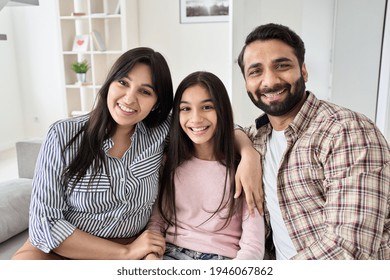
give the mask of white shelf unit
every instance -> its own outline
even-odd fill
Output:
[[[58,4],[59,18],[59,24],[61,35],[64,92],[68,117],[75,116],[87,113],[93,108],[94,101],[99,90],[104,81],[109,70],[118,57],[127,50],[126,13],[126,0],[57,0]],[[81,61],[85,59],[89,62],[90,68],[87,73],[86,83],[82,84],[77,83],[76,74],[71,68],[71,64],[76,61]],[[76,35],[88,35],[89,39],[88,46],[86,51],[74,51],[73,48],[74,39]],[[106,47],[106,51],[99,51],[91,35],[93,31],[99,32]],[[75,17],[74,13],[83,13]],[[120,11],[118,14],[118,5],[120,5]]]

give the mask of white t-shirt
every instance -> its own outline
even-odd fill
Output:
[[[287,146],[287,141],[284,134],[284,131],[277,131],[273,130],[271,134],[269,135],[267,143],[267,150],[265,155],[264,168],[263,172],[264,176],[264,185],[265,199],[270,215],[270,220],[273,233],[273,240],[276,250],[276,259],[289,259],[298,253],[297,252],[289,235],[281,213],[277,192],[277,175],[281,160]]]

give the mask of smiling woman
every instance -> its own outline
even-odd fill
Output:
[[[112,67],[99,93],[99,97],[95,107],[88,115],[58,121],[50,127],[38,158],[33,185],[30,210],[30,223],[29,239],[15,255],[13,259],[141,259],[151,252],[162,255],[165,249],[165,240],[158,235],[143,230],[149,218],[153,203],[157,195],[158,170],[162,159],[164,145],[170,122],[168,117],[173,101],[173,89],[169,67],[161,54],[149,48],[134,48],[121,55]]]
[[[117,124],[117,130],[124,130],[134,132],[134,126],[148,116],[149,113],[157,107],[158,96],[154,86],[152,83],[152,75],[150,67],[146,64],[138,63],[129,71],[128,75],[112,83],[109,88],[107,98],[107,105],[111,115]]]

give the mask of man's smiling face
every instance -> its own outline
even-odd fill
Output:
[[[305,91],[305,82],[307,78],[306,68],[304,64],[300,67],[298,60],[294,52],[293,48],[279,40],[274,40],[262,41],[258,40],[251,43],[246,47],[243,59],[244,65],[244,73],[246,84],[247,92],[253,103],[267,114],[273,116],[283,116],[292,110],[303,98]]]

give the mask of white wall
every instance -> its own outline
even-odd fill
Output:
[[[382,51],[382,56],[380,77],[378,97],[378,104],[377,109],[376,122],[378,126],[384,134],[390,143],[390,19],[389,15],[386,19],[384,37]],[[387,1],[387,11],[390,11],[390,1]]]
[[[41,137],[45,134],[49,125],[55,121],[66,116],[64,101],[64,96],[62,90],[60,62],[60,48],[58,28],[57,7],[55,1],[49,0],[39,0],[39,6],[11,7],[13,14],[14,33],[23,34],[23,36],[16,36],[16,47],[19,78],[22,101],[22,108],[24,115],[25,130],[26,136],[30,138]]]
[[[381,49],[386,0],[336,0],[336,11],[333,66],[333,76],[331,94],[331,101],[342,106],[347,107],[364,114],[371,119],[375,121],[376,114],[379,70],[380,71]]]
[[[13,146],[16,141],[26,138],[38,138],[44,136],[49,125],[59,119],[65,117],[65,107],[61,84],[58,24],[56,5],[55,1],[49,0],[39,0],[39,6],[25,6],[5,7],[0,12],[0,33],[7,33],[8,41],[0,41],[1,54],[0,73],[0,83],[1,112],[0,127],[1,131],[0,144],[0,150]],[[4,26],[8,27],[5,31]]]
[[[6,8],[0,11],[0,34],[6,34],[8,38],[6,41],[0,41],[0,123],[0,151],[12,147],[14,144],[15,139],[20,139],[24,137],[23,112],[22,113],[19,79],[16,62],[15,45],[15,34],[13,30],[11,22],[12,14],[10,9]]]
[[[170,67],[175,89],[183,78],[192,72],[202,70],[213,72],[229,87],[230,82],[229,43],[229,22],[217,23],[208,23],[180,24],[179,8],[179,0],[162,1],[150,0],[143,0],[138,2],[139,14],[139,41],[140,45],[150,47],[162,53],[167,60]]]

